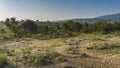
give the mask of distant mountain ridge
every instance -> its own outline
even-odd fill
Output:
[[[101,16],[93,18],[89,18],[81,19],[70,19],[76,22],[85,23],[94,23],[95,22],[106,21],[111,23],[112,22],[116,22],[114,21],[120,22],[120,13],[118,14],[114,14]],[[68,20],[64,20],[62,21],[61,22],[69,21]],[[59,21],[59,22],[60,22],[61,21]]]
[[[96,17],[98,19],[102,19],[109,20],[113,19],[111,20],[116,19],[120,19],[120,12],[119,14],[115,14],[102,16]]]

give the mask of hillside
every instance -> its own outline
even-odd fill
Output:
[[[93,18],[88,18],[80,19],[82,18],[78,19],[70,19],[76,22],[85,23],[93,23],[101,21],[105,21],[110,22],[110,23],[115,21],[120,22],[120,14],[109,14],[111,15],[106,15]],[[56,21],[59,22],[63,22],[68,21],[70,20],[64,20],[60,21]]]

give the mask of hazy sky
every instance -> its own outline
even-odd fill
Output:
[[[66,19],[83,18],[90,18],[103,15],[111,14],[120,13],[120,0],[0,0],[0,20],[2,20],[8,17],[16,17],[18,19],[27,19],[38,20],[36,19],[44,21],[47,20],[61,20]]]

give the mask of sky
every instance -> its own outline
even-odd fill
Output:
[[[84,18],[93,18],[99,16],[105,15],[112,14],[120,13],[120,0],[0,0],[0,20],[4,20],[4,19],[12,17],[16,17],[18,19],[28,19],[44,21],[50,20],[51,21],[63,20],[67,19]]]

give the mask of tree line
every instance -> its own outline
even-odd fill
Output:
[[[111,23],[104,21],[92,23],[85,23],[75,22],[71,20],[69,21],[59,23],[55,22],[45,21],[47,22],[42,22],[38,20],[37,21],[29,20],[21,20],[19,21],[15,19],[17,18],[12,17],[14,18],[8,18],[4,21],[3,22],[7,27],[14,35],[14,37],[18,38],[27,37],[42,38],[53,38],[66,37],[70,37],[75,36],[75,33],[79,34],[80,33],[95,33],[108,34],[114,32],[118,32],[119,34],[120,30],[120,22],[115,22]],[[5,30],[3,29],[0,31],[5,32]]]

